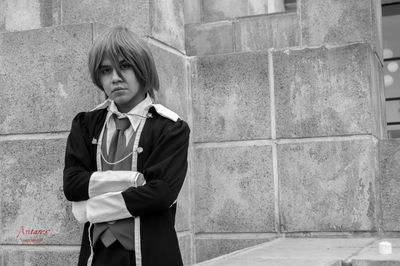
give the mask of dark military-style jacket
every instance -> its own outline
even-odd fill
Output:
[[[135,235],[135,244],[136,266],[157,266],[161,265],[176,266],[183,265],[179,248],[176,232],[174,228],[176,208],[176,200],[184,181],[187,170],[187,157],[189,141],[189,128],[186,122],[180,119],[176,119],[169,114],[169,110],[159,104],[149,107],[147,118],[143,119],[139,137],[136,167],[137,171],[143,174],[146,181],[146,185],[135,187],[130,187],[122,191],[122,200],[121,204],[125,204],[128,211],[135,219],[135,227],[140,233]],[[79,113],[73,120],[71,130],[67,142],[63,180],[64,192],[68,200],[74,202],[85,201],[89,199],[89,183],[91,175],[98,170],[98,143],[107,115],[107,108],[93,111]],[[87,265],[93,252],[90,239],[91,223],[87,222],[84,227],[78,266]]]

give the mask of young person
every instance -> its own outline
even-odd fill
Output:
[[[158,74],[151,54],[146,44],[124,26],[117,26],[102,35],[95,42],[89,54],[88,64],[92,80],[107,96],[107,100],[91,111],[79,113],[73,120],[71,129],[67,142],[63,183],[65,196],[72,204],[72,211],[78,222],[85,223],[78,265],[115,265],[157,266],[161,265],[176,266],[182,265],[177,237],[174,227],[177,196],[183,184],[187,169],[187,157],[189,138],[189,127],[178,115],[160,104],[154,104],[154,91],[159,89]]]

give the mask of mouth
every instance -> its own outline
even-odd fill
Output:
[[[125,90],[126,89],[121,87],[117,87],[113,89],[112,92],[112,93]]]

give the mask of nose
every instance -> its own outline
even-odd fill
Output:
[[[114,70],[113,68],[112,73],[112,82],[114,83],[122,81],[122,78],[121,78],[115,68]]]

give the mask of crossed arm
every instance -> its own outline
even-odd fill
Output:
[[[68,138],[65,160],[64,179],[64,192],[68,200],[73,201],[73,212],[78,221],[83,222],[89,221],[95,223],[121,219],[149,214],[169,208],[176,200],[185,178],[187,167],[187,157],[189,134],[189,129],[186,123],[180,120],[164,130],[153,148],[152,152],[145,162],[143,173],[131,171],[89,171],[91,165],[89,149],[90,141],[83,136],[88,136],[84,121],[83,114],[79,114],[73,121],[71,132]]]

